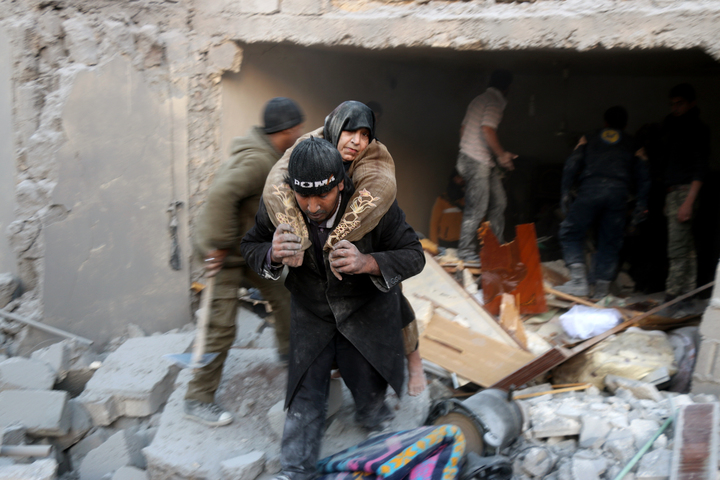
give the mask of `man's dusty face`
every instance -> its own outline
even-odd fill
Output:
[[[295,198],[298,205],[308,218],[317,223],[321,223],[333,215],[338,206],[339,196],[344,187],[344,183],[342,180],[338,185],[328,192],[320,195],[307,195],[294,192]]]
[[[368,146],[370,139],[370,130],[366,128],[362,128],[354,131],[342,131],[339,138],[337,147],[342,157],[343,161],[348,162],[355,160],[359,154],[363,152]]]
[[[690,102],[682,97],[670,97],[670,106],[672,115],[677,116],[681,116],[688,112],[694,105],[694,102]]]

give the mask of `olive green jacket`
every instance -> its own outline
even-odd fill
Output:
[[[194,236],[195,252],[203,257],[209,252],[215,249],[229,249],[228,255],[225,260],[224,267],[238,267],[246,264],[239,250],[241,238],[253,227],[265,181],[271,169],[281,156],[281,152],[276,151],[269,138],[260,127],[253,127],[245,137],[238,137],[232,140],[229,160],[219,169],[208,192],[207,198],[197,218]]]

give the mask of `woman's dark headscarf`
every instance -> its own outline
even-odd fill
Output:
[[[374,114],[371,109],[361,102],[355,101],[345,101],[337,107],[326,117],[323,130],[323,137],[337,148],[340,137],[342,131],[355,131],[361,128],[367,128],[370,132],[370,143],[374,138],[374,131],[375,119]]]

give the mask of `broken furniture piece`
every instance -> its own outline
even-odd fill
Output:
[[[524,314],[535,314],[547,312],[547,307],[543,285],[543,275],[534,224],[522,224],[516,226],[516,238],[511,242],[501,245],[490,228],[485,228],[483,235],[483,244],[480,254],[482,269],[481,283],[486,310],[494,315],[499,315],[502,294],[510,294],[517,298],[519,313]]]

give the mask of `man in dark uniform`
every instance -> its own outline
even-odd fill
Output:
[[[571,273],[571,280],[557,289],[576,296],[587,296],[589,292],[587,269],[585,264],[584,241],[588,230],[593,224],[598,223],[598,242],[594,262],[595,291],[593,298],[600,299],[608,294],[610,284],[616,276],[620,250],[623,243],[627,203],[632,186],[637,184],[637,201],[632,223],[637,223],[642,220],[647,210],[647,201],[650,185],[649,176],[645,162],[636,156],[640,146],[624,131],[628,116],[626,110],[619,105],[607,110],[604,115],[605,128],[583,137],[565,163],[562,182],[562,208],[566,216],[560,227],[559,236],[562,245],[564,259]],[[570,190],[577,178],[579,185],[576,200],[571,204]]]
[[[302,265],[289,269],[285,285],[291,292],[291,339],[287,394],[285,405],[288,410],[283,434],[281,455],[282,471],[280,478],[302,480],[314,478],[324,424],[331,368],[335,361],[356,403],[356,420],[367,429],[381,429],[393,415],[384,401],[388,383],[399,395],[403,384],[404,368],[400,282],[420,272],[424,266],[424,255],[416,234],[406,222],[404,214],[395,201],[373,230],[356,242],[340,241],[329,251],[323,249],[326,240],[339,221],[354,190],[351,180],[346,176],[341,155],[336,147],[325,140],[312,137],[297,144],[289,160],[287,182],[293,192],[293,201],[302,212],[312,246],[304,251]],[[262,201],[256,216],[256,224],[243,239],[240,249],[249,266],[265,278],[279,278],[283,258],[292,257],[301,250],[300,237],[294,234],[289,225],[281,224],[274,228]],[[340,274],[338,279],[331,271],[331,265]]]

